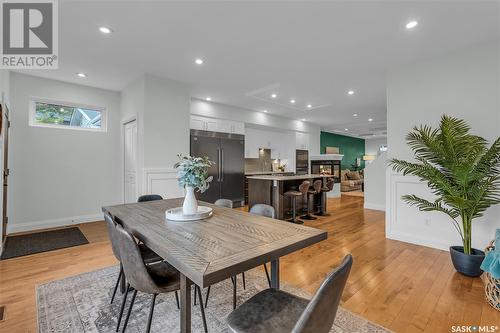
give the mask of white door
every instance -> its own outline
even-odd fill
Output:
[[[136,169],[136,162],[137,140],[137,125],[135,120],[124,124],[124,199],[125,203],[132,203],[137,201],[137,189],[136,180],[137,176]]]

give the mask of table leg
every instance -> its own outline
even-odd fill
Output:
[[[279,282],[279,259],[278,259],[271,261],[271,287],[277,289],[281,288],[280,287]]]
[[[191,333],[191,281],[186,276],[181,273],[180,276],[180,305],[181,309],[180,322],[180,333]]]

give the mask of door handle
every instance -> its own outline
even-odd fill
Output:
[[[224,151],[225,150],[221,149],[221,164],[220,162],[221,168],[221,178],[220,176],[222,183],[224,180]]]
[[[220,171],[221,167],[220,164],[221,160],[221,156],[220,149],[217,149],[217,155],[218,153],[217,162],[217,181],[220,181]]]

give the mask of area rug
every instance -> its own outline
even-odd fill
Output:
[[[95,332],[115,332],[118,314],[122,296],[117,297],[112,305],[109,304],[114,284],[118,274],[118,267],[111,267],[83,274],[37,286],[37,300],[39,332],[43,333],[68,332],[74,333]],[[227,316],[232,310],[232,284],[229,279],[212,286],[206,314],[209,333],[228,332],[225,322]],[[179,332],[179,318],[180,312],[177,308],[174,293],[158,295],[152,325],[151,332]],[[339,307],[336,319],[331,331],[337,333],[360,332],[386,333],[390,331]],[[136,333],[145,331],[151,296],[146,294],[138,293],[126,331]],[[238,284],[237,301],[240,304],[267,286],[267,281],[263,272],[259,270],[253,270],[246,273],[246,290],[243,290],[240,275]],[[192,305],[192,332],[203,332],[199,306]],[[283,290],[305,297],[310,296],[301,290],[285,284],[281,286]]]
[[[15,236],[7,236],[5,247],[1,259],[7,259],[34,254],[49,251],[76,246],[81,245],[88,244],[88,241],[78,227],[69,228],[33,233]]]

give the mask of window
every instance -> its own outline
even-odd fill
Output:
[[[84,130],[101,131],[106,131],[105,112],[104,108],[81,105],[51,101],[39,99],[33,99],[30,112],[30,126],[63,128]]]

